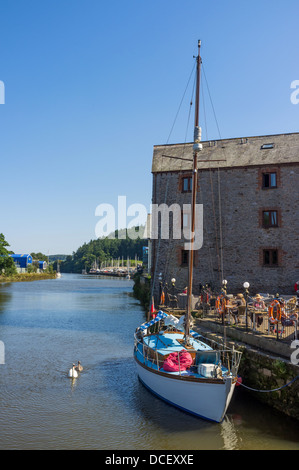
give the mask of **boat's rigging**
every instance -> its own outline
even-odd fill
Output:
[[[163,157],[170,158],[178,160],[188,161],[192,162],[193,160],[194,159],[185,158],[177,156],[173,156],[164,154],[160,155]],[[208,162],[213,162],[226,161],[226,159],[213,159],[215,160],[211,160]],[[207,160],[205,159],[201,160],[197,160],[197,162],[205,162],[206,164]]]
[[[217,169],[218,185],[218,197],[219,219],[219,236],[218,233],[216,211],[216,206],[213,185],[211,168],[209,168],[210,176],[210,182],[212,202],[213,217],[214,221],[216,255],[218,262],[218,279],[220,286],[224,277],[223,258],[223,245],[222,222],[222,212],[221,207],[222,203],[220,177],[220,169],[218,165]],[[220,140],[222,139],[217,118],[206,75],[202,62],[201,60],[202,69],[204,74],[205,83],[210,101],[219,135]],[[177,156],[162,154],[162,157],[172,159],[193,162],[193,158],[184,158],[185,145],[184,144],[182,156]],[[204,94],[202,90],[201,94],[203,106],[203,118],[205,123],[206,139],[209,140],[208,131]],[[197,159],[197,163],[213,163],[227,161],[224,157],[223,159],[213,159],[208,161],[205,159],[201,160]],[[191,112],[192,101],[191,99],[190,106],[190,110]]]
[[[186,143],[187,139],[187,135],[189,127],[190,120],[192,107],[193,103],[194,89],[195,91],[196,80],[194,79],[193,89],[192,90],[191,97],[190,101],[189,110],[188,116],[186,129],[185,138],[184,142]]]
[[[221,422],[229,405],[237,380],[237,374],[242,353],[238,351],[221,346],[220,349],[210,346],[208,340],[192,329],[191,322],[192,291],[194,260],[195,236],[195,222],[197,193],[198,155],[202,149],[201,136],[201,130],[199,124],[200,69],[201,65],[200,48],[202,42],[198,41],[198,55],[196,59],[196,92],[193,149],[191,208],[191,219],[189,244],[188,280],[187,297],[187,307],[185,315],[179,319],[162,311],[158,312],[153,318],[135,330],[134,355],[140,381],[152,392],[159,397],[178,408],[200,417],[217,422]],[[160,184],[165,190],[164,200],[168,202],[168,191],[172,174],[171,170],[155,176],[154,185]],[[158,258],[162,236],[158,237],[158,253],[154,253],[154,276],[152,286],[152,293],[154,288],[157,269],[163,269],[165,265],[159,265]],[[158,202],[155,191],[153,203]],[[154,250],[157,248],[155,241]],[[166,261],[164,257],[162,263]]]
[[[194,73],[196,62],[194,61],[191,73],[190,73],[185,89],[181,100],[179,106],[167,140],[165,145],[168,145],[174,127],[181,108],[190,83],[190,81]],[[160,253],[161,237],[159,237],[157,252],[154,267],[154,271],[151,289],[150,304],[152,302],[154,291],[157,275],[157,270],[159,254]],[[187,122],[186,133],[184,145],[183,150],[183,156],[184,154],[187,132],[189,124],[190,117],[192,105],[192,98],[194,91],[194,85],[191,98],[189,109],[189,114]],[[168,172],[165,190],[164,204],[166,204],[168,193],[170,179],[170,175]],[[166,262],[166,266],[168,266],[169,258],[169,253]],[[166,269],[164,272],[164,279],[166,275]],[[172,239],[170,237],[169,241]],[[171,251],[169,249],[168,253]],[[149,310],[150,312],[150,307]]]
[[[221,277],[220,282],[224,279],[224,275],[223,256],[223,243],[222,224],[222,204],[221,195],[220,176],[220,170],[218,166],[218,195],[219,217],[219,221],[220,241],[220,256],[221,270],[220,268]]]
[[[199,126],[199,112],[200,90],[200,76],[202,60],[200,54],[201,41],[198,41],[198,54],[196,58],[196,94],[195,107],[194,130],[193,160],[192,187],[191,216],[191,225],[190,236],[191,234],[188,264],[188,279],[187,302],[187,311],[185,315],[185,340],[186,346],[190,346],[190,327],[192,303],[193,274],[194,260],[194,249],[195,227],[195,214],[197,190],[197,182],[198,178],[197,173],[197,163],[198,153],[202,150],[201,137],[201,129]]]
[[[195,63],[194,62],[191,73],[188,80],[181,100],[176,114],[171,128],[170,131],[166,144],[168,144],[169,141],[173,130],[179,114],[181,108],[184,101],[187,90],[194,71],[195,65]],[[190,106],[191,108],[192,102],[192,98],[191,101]],[[190,114],[190,109],[189,112]]]
[[[217,168],[218,172],[218,194],[219,216],[219,233],[217,228],[216,205],[212,179],[212,172],[210,167],[210,180],[215,236],[215,244],[218,268],[219,283],[221,284],[224,276],[223,263],[223,250],[221,210],[221,206],[222,200],[220,190],[221,190],[220,177],[220,170],[218,164]],[[220,139],[221,139],[221,135],[213,101],[211,95],[207,78],[201,58],[199,54],[194,64],[186,86],[181,101],[169,134],[166,145],[168,145],[174,127],[192,77],[196,63],[203,70],[204,80],[210,101],[214,116]],[[191,110],[193,103],[194,88],[197,86],[198,97],[195,111],[196,119],[199,120],[199,109],[200,77],[196,71],[192,92],[187,123],[186,134],[181,156],[177,156],[162,154],[163,158],[193,162],[194,158],[184,158],[186,144],[187,132],[189,125]],[[158,246],[156,252],[156,258],[151,293],[151,300],[152,302],[157,276],[158,259],[160,251],[161,239],[159,236]],[[167,275],[171,250],[169,245],[167,257],[164,267],[163,278],[165,283]],[[201,95],[203,104],[203,116],[205,124],[207,140],[208,140],[208,130],[204,97],[203,91],[201,91]],[[205,159],[201,160],[197,158],[197,163],[210,163],[225,162],[227,158],[207,160]],[[170,173],[167,173],[165,190],[164,205],[167,201],[170,178]],[[171,243],[172,237],[169,237],[169,244]]]
[[[191,159],[184,159],[183,157],[185,152],[187,135],[189,124],[191,114],[191,110],[193,105],[193,99],[195,88],[198,86],[199,87],[199,82],[197,69],[196,72],[194,76],[194,80],[189,108],[189,112],[187,122],[186,132],[185,136],[185,140],[182,153],[182,157],[175,157],[163,154],[162,157],[179,159],[183,160],[187,160],[193,162],[193,158]],[[172,237],[169,237],[169,248],[167,251],[167,256],[164,273],[164,277],[166,278],[166,276],[168,269],[170,255],[171,251],[170,246],[172,239]],[[197,59],[196,60],[193,65],[192,72],[189,78],[184,94],[185,95],[190,81],[196,65],[198,70],[198,64],[199,58],[198,56],[193,58]],[[199,110],[198,106],[199,100],[199,96],[196,96],[197,108],[195,112],[195,113],[199,114]],[[199,94],[199,88],[197,89],[197,94]],[[201,59],[200,57],[200,61],[201,63]]]
[[[211,168],[209,169],[210,177],[210,182],[212,199],[213,215],[214,219],[215,237],[216,250],[218,262],[218,269],[220,286],[224,278],[223,261],[223,248],[222,225],[222,213],[221,206],[222,202],[221,195],[220,174],[220,170],[219,165],[217,169],[218,185],[218,199],[219,221],[219,247],[218,244],[218,235],[216,214],[214,194],[212,176],[212,172]],[[214,106],[209,87],[208,82],[204,68],[204,64],[202,67],[203,73],[210,101],[219,135],[220,140],[222,139]],[[202,93],[203,108],[206,134],[206,139],[209,140],[208,131],[207,121],[206,116],[206,111],[204,97],[204,93]]]
[[[205,72],[204,65],[202,65],[202,69],[205,80],[205,81],[207,88],[208,93],[214,116],[214,117],[216,124],[219,135],[220,140],[222,140],[221,134],[220,131],[216,114],[213,102],[210,91],[207,79]]]

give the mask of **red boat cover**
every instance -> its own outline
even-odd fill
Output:
[[[182,350],[178,353],[176,352],[170,354],[164,362],[163,365],[163,369],[166,371],[172,372],[176,372],[180,370],[183,371],[190,367],[193,361],[191,354],[184,350]],[[179,353],[179,358],[178,359],[178,355]]]

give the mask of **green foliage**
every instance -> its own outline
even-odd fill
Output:
[[[127,258],[134,259],[136,254],[142,260],[143,253],[142,248],[148,244],[147,240],[139,237],[135,239],[131,236],[129,237],[127,233],[121,232],[121,238],[118,237],[118,233],[116,230],[115,238],[105,237],[101,238],[85,243],[74,252],[73,255],[68,255],[65,260],[60,263],[61,272],[66,272],[81,273],[84,269],[89,270],[96,261],[99,266],[104,262],[111,260],[111,258],[116,259],[120,258],[126,260]]]
[[[54,268],[52,264],[48,265],[45,271],[46,273],[50,274],[54,274]]]
[[[36,273],[37,271],[37,266],[34,264],[31,265],[30,263],[27,268],[27,273]]]
[[[48,257],[44,254],[40,252],[36,253],[31,253],[32,259],[35,260],[44,261],[48,261]]]
[[[23,282],[41,280],[51,279],[55,279],[56,277],[56,273],[36,273],[32,272],[30,273],[26,272],[28,273],[19,273],[11,275],[0,276],[0,282]]]
[[[275,360],[273,364],[273,368],[275,372],[278,376],[282,376],[287,373],[287,368],[286,363],[278,359],[276,360]]]
[[[10,246],[8,242],[5,239],[4,235],[0,232],[0,275],[8,276],[12,275],[16,273],[16,269],[13,258],[8,255],[12,254],[13,253],[6,248]]]
[[[133,292],[134,297],[138,299],[146,310],[149,308],[150,300],[150,278],[142,278],[140,274],[136,274],[134,277],[134,281]],[[144,281],[142,282],[141,283],[141,278]]]

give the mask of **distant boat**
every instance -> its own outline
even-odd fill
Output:
[[[127,257],[127,272],[126,279],[130,279],[130,268],[129,257]]]
[[[160,310],[152,319],[138,327],[135,332],[134,356],[140,381],[154,394],[168,403],[191,414],[216,422],[222,422],[231,399],[238,379],[237,374],[241,357],[241,353],[233,349],[226,348],[221,345],[217,349],[215,343],[211,347],[208,339],[191,330],[192,288],[194,257],[193,240],[191,243],[188,267],[188,298],[186,314],[179,319]],[[198,123],[200,70],[201,62],[199,40],[198,49],[196,79],[196,104],[194,137],[191,218],[191,233],[195,233],[195,212],[194,207],[196,199],[197,183],[197,154],[202,149],[201,138],[201,130]]]
[[[99,275],[101,273],[100,269],[99,269],[96,261],[95,261],[92,267],[89,271],[89,274],[92,275]]]
[[[56,278],[61,278],[60,268],[59,261],[58,259],[57,262],[57,267]]]

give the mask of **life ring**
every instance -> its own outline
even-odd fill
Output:
[[[272,324],[276,324],[280,321],[281,317],[281,308],[280,303],[278,300],[274,300],[270,305],[268,309],[269,320]],[[274,308],[276,305],[276,311],[277,313],[275,318],[274,316]]]

